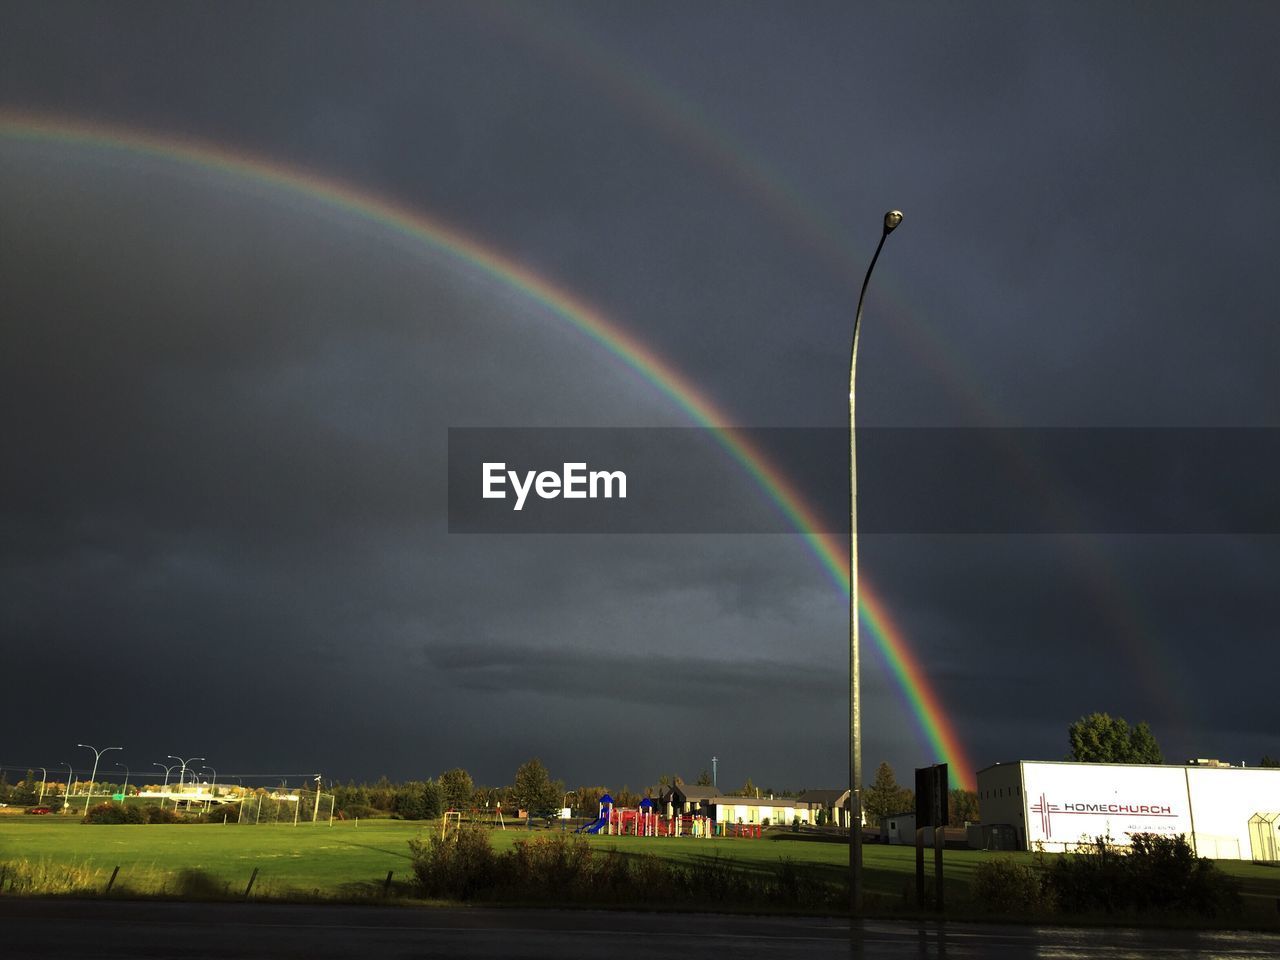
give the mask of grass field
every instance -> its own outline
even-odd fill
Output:
[[[254,867],[259,870],[254,893],[261,896],[318,895],[345,899],[379,891],[389,870],[400,893],[410,893],[411,865],[407,841],[438,825],[381,820],[312,825],[85,825],[70,817],[0,817],[0,862],[22,860],[86,868],[95,884],[104,884],[115,866],[121,867],[117,885],[125,890],[181,892],[181,886],[166,886],[183,870],[200,870],[227,891],[242,892]],[[591,838],[592,845],[689,861],[719,857],[747,870],[771,870],[785,857],[812,876],[840,883],[847,876],[848,848],[845,844],[780,833],[761,840],[609,837]],[[906,847],[871,845],[863,847],[868,905],[880,913],[905,909],[904,890],[914,879],[914,850]],[[1246,904],[1245,926],[1280,926],[1280,869],[1233,861],[1219,861],[1218,867],[1243,881]],[[948,849],[944,855],[948,902],[960,913],[966,912],[969,883],[978,864],[995,857],[1031,860],[1031,855]],[[491,833],[495,850],[506,850],[518,840],[545,832],[510,829]],[[932,853],[927,851],[927,871],[932,874]]]

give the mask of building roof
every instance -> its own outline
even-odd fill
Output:
[[[676,791],[688,800],[702,800],[716,798],[724,795],[715,786],[691,785],[687,785],[681,784],[676,786]]]
[[[676,793],[686,801],[697,803],[704,803],[716,805],[746,805],[779,807],[784,806],[794,807],[799,801],[791,796],[758,797],[749,797],[728,795],[711,786],[685,785],[681,784],[676,787]],[[661,799],[666,803],[667,791],[665,787]]]
[[[800,803],[821,804],[825,806],[834,806],[846,803],[851,792],[847,789],[830,789],[804,790],[797,799]]]
[[[1270,768],[1259,766],[1246,766],[1216,765],[1198,762],[1179,764],[1136,764],[1113,762],[1087,762],[1064,760],[1016,760],[994,763],[978,770],[977,775],[1001,767],[1015,767],[1023,765],[1078,766],[1096,767],[1153,768],[1177,769],[1253,771],[1278,772],[1280,768]]]

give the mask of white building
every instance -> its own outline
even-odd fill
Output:
[[[1042,843],[1045,850],[1056,851],[1072,848],[1082,840],[1107,835],[1117,844],[1127,844],[1129,833],[1185,834],[1199,856],[1221,859],[1268,859],[1266,849],[1252,850],[1259,843],[1256,822],[1251,841],[1250,820],[1280,811],[1280,768],[1252,768],[1203,765],[1130,765],[1019,761],[991,766],[977,772],[978,799],[984,828],[1008,825],[1016,832],[1019,849],[1031,849]]]
[[[797,817],[801,823],[809,824],[814,820],[814,813],[806,803],[802,803],[795,798],[770,796],[751,798],[723,795],[715,787],[678,785],[673,792],[663,787],[659,800],[669,813],[673,810],[678,815],[707,817],[718,823],[762,824],[766,821],[774,825],[791,825]]]

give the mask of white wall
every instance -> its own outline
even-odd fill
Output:
[[[1049,850],[1069,849],[1082,839],[1109,835],[1115,843],[1126,844],[1130,833],[1145,832],[1167,835],[1186,834],[1199,855],[1216,859],[1252,858],[1248,821],[1255,813],[1280,811],[1280,769],[1026,762],[991,767],[978,773],[979,801],[983,824],[1012,823],[1019,832],[1020,845],[1029,850],[1039,842]]]
[[[1248,825],[1249,818],[1258,812],[1280,811],[1280,769],[1260,768],[1223,768],[1187,767],[1186,774],[1195,825],[1197,854],[1206,857],[1252,859]]]
[[[1042,841],[1047,849],[1061,849],[1098,836],[1108,836],[1118,843],[1127,843],[1129,834],[1141,832],[1169,835],[1192,834],[1192,820],[1185,775],[1182,767],[1027,762],[1023,764],[1027,839],[1030,847]]]
[[[764,800],[758,801],[747,801],[741,804],[719,804],[716,809],[717,817],[720,822],[738,823],[760,823],[764,818],[768,818],[771,824],[782,825],[791,825],[795,817],[799,816],[802,823],[811,823],[811,812],[803,807],[798,808],[793,805],[776,805]]]

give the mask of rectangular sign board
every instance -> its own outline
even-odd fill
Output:
[[[940,827],[948,825],[949,805],[948,801],[949,787],[947,764],[943,763],[924,768],[916,768],[915,776],[916,827]]]
[[[1191,834],[1192,830],[1185,773],[1178,767],[1035,763],[1030,761],[1023,766],[1028,848],[1041,841],[1047,845],[1073,844],[1106,836],[1119,843],[1127,843],[1129,833],[1152,833],[1164,835]]]

